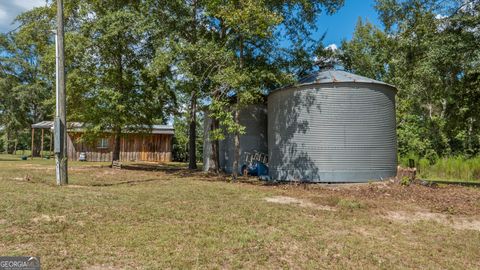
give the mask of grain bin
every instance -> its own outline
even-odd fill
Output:
[[[282,181],[337,182],[363,182],[388,178],[396,175],[397,158],[395,100],[396,88],[388,84],[339,70],[327,70],[319,72],[300,80],[296,85],[272,91],[268,97],[268,150],[270,161],[269,167],[271,179]]]
[[[249,105],[239,111],[239,120],[240,124],[245,127],[245,134],[240,135],[240,157],[237,172],[240,172],[240,167],[244,164],[245,156],[248,152],[252,154],[256,152],[267,154],[267,107],[265,102],[261,102],[261,103]],[[235,147],[234,146],[233,135],[230,134],[226,134],[226,139],[219,142],[219,165],[221,170],[227,173],[232,173],[233,165],[234,151]],[[204,152],[204,155],[209,153]]]

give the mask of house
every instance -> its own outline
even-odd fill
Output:
[[[164,125],[153,125],[149,131],[145,132],[136,132],[130,131],[122,134],[120,145],[120,161],[138,161],[161,162],[168,162],[172,160],[172,141],[174,133],[174,126]],[[111,161],[114,143],[114,136],[111,132],[106,132],[93,142],[88,142],[80,139],[85,132],[84,124],[76,122],[69,122],[67,130],[67,150],[68,159],[76,161],[79,160],[81,152],[85,156],[87,161]],[[40,149],[44,149],[43,140],[44,134],[44,130],[48,130],[53,134],[53,121],[43,121],[32,125],[32,151],[35,146],[33,138],[36,129],[42,129],[41,144]],[[43,151],[40,151],[40,155],[43,156]]]

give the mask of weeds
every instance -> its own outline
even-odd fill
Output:
[[[364,205],[360,202],[356,200],[346,199],[341,199],[337,202],[337,206],[343,209],[352,210],[364,208]]]
[[[420,177],[423,178],[443,180],[452,180],[475,181],[480,181],[480,157],[468,159],[461,157],[451,157],[447,158],[440,158],[433,164],[428,160],[424,158],[416,159],[416,164]],[[408,159],[403,158],[400,159],[402,166],[408,166]]]
[[[411,178],[407,176],[403,176],[401,180],[400,179],[400,184],[404,186],[408,186],[412,183],[412,179]]]

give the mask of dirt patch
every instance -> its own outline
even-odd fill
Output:
[[[335,211],[337,210],[333,207],[324,205],[318,205],[308,201],[291,197],[283,196],[277,196],[273,197],[268,197],[264,199],[268,202],[282,204],[291,204],[306,208],[310,208],[327,211]]]
[[[439,213],[423,212],[415,212],[393,211],[388,211],[385,217],[390,220],[409,224],[420,221],[433,221],[441,224],[447,226],[457,229],[464,230],[464,229],[471,230],[475,230],[480,231],[480,220],[470,218],[454,216],[450,216],[443,214]]]
[[[41,216],[33,218],[32,221],[36,223],[47,222],[53,222],[51,221],[58,222],[64,222],[66,221],[66,217],[64,216],[52,216],[44,214],[41,215]]]
[[[83,268],[86,270],[109,270],[124,269],[122,268],[112,266],[104,265],[93,265],[95,266],[90,266]]]
[[[33,179],[33,177],[29,175],[25,175],[24,177],[16,177],[12,178],[13,180],[21,182],[24,181],[32,181]]]
[[[86,186],[78,185],[70,184],[68,185],[67,185],[64,187],[71,188],[89,188]]]
[[[384,209],[388,211],[399,210],[411,210],[420,206],[427,211],[442,213],[450,215],[477,216],[480,211],[480,188],[443,185],[436,187],[431,187],[415,184],[405,186],[393,181],[387,181],[383,182],[379,182],[359,184],[336,184],[332,185],[320,184],[313,184],[302,186],[289,184],[276,186],[275,188],[282,191],[282,195],[293,196],[315,202],[322,202],[329,198],[341,198],[355,200],[366,203],[371,208]]]

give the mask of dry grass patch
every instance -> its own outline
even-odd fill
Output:
[[[284,196],[275,196],[273,197],[266,197],[265,199],[267,202],[281,204],[288,204],[297,205],[301,207],[303,207],[321,210],[330,211],[336,211],[336,209],[330,206],[324,205],[318,205],[305,200],[290,197]]]
[[[419,219],[412,223],[386,218],[390,212],[403,212],[407,215],[424,212],[446,215],[448,220],[479,220],[480,205],[472,200],[480,198],[479,189],[441,187],[437,189],[416,186],[402,187],[394,183],[332,187],[316,185],[299,186],[289,185],[266,186],[251,179],[246,183],[225,182],[224,178],[185,170],[177,163],[170,169],[154,168],[150,170],[114,170],[90,163],[80,164],[72,163],[69,187],[55,187],[52,161],[6,161],[0,162],[0,255],[39,255],[44,269],[162,269],[166,268],[185,269],[227,269],[250,268],[273,269],[285,268],[308,269],[406,269],[476,269],[480,268],[480,231],[454,228],[433,220]],[[46,168],[28,170],[28,164]],[[28,181],[15,180],[30,175],[32,179]],[[443,207],[452,207],[452,212],[443,212]]]
[[[475,230],[480,231],[480,220],[469,217],[454,216],[450,216],[443,214],[427,212],[412,212],[394,211],[390,211],[386,213],[386,218],[394,221],[398,221],[403,223],[410,224],[421,221],[432,221],[440,224],[444,226],[449,226],[455,229],[466,230]]]

